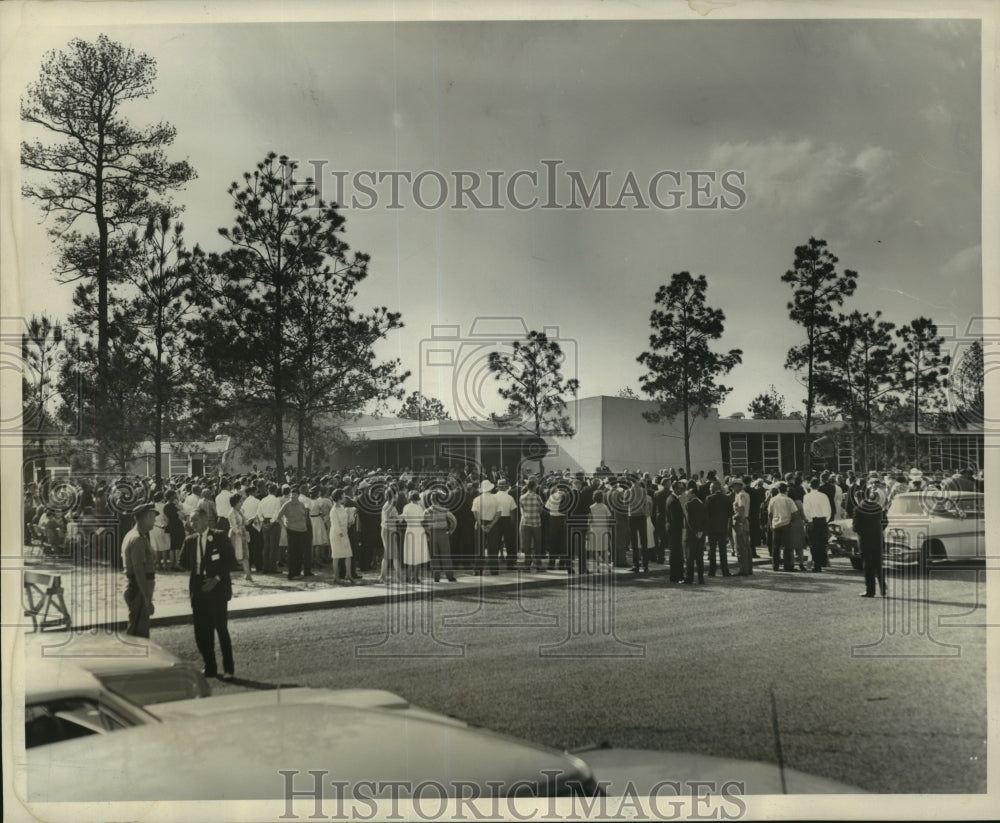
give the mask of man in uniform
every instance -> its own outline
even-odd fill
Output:
[[[128,607],[129,616],[126,634],[146,638],[150,637],[150,619],[154,612],[153,597],[155,582],[156,554],[151,545],[150,534],[157,515],[155,503],[146,503],[133,510],[135,525],[125,536],[122,546],[123,567],[128,581],[124,594],[124,599]]]

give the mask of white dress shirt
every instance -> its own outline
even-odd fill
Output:
[[[829,521],[832,517],[832,513],[829,498],[825,493],[817,489],[813,489],[806,493],[802,502],[804,515],[807,522],[811,522],[814,518],[823,518]]]

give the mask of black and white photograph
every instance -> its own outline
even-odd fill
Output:
[[[998,806],[996,688],[1000,522],[986,490],[999,482],[1000,242],[998,51],[1000,8],[995,2],[619,2],[104,2],[17,0],[0,5],[0,419],[4,818],[13,821],[995,819]]]

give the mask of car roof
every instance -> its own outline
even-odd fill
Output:
[[[322,704],[359,709],[391,710],[450,724],[469,725],[450,716],[413,706],[404,698],[386,690],[370,689],[338,689],[299,687],[286,688],[248,691],[202,698],[190,698],[159,703],[145,706],[146,710],[162,720],[171,721],[181,718],[210,716],[222,711],[248,711],[280,704]]]
[[[350,689],[336,690],[323,688],[292,687],[286,688],[247,691],[204,698],[194,698],[163,702],[147,708],[162,719],[213,715],[221,711],[255,710],[281,704],[325,703],[349,708],[370,709],[406,709],[411,705],[403,698],[389,691],[370,689]]]
[[[72,632],[57,633],[33,633],[25,636],[26,656],[53,659],[62,659],[98,676],[105,674],[164,668],[185,664],[179,658],[149,639],[115,634],[79,634]]]
[[[323,781],[336,780],[356,785],[363,781],[409,780],[411,786],[432,780],[452,788],[459,781],[469,781],[485,788],[487,781],[499,781],[508,787],[518,780],[532,780],[544,786],[545,770],[558,770],[563,778],[590,778],[589,768],[581,760],[557,751],[490,732],[416,718],[398,712],[354,709],[320,704],[285,704],[259,708],[253,712],[227,711],[208,717],[194,717],[29,749],[26,758],[29,799],[33,801],[166,800],[282,799],[286,788],[280,769],[296,772],[295,787],[312,786],[310,771],[326,770]]]
[[[72,697],[89,697],[96,698],[107,694],[107,690],[94,675],[76,665],[72,661],[56,658],[42,658],[29,655],[25,660],[25,705],[34,703]]]

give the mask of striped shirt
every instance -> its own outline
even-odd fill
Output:
[[[521,513],[521,525],[532,527],[537,527],[541,526],[541,513],[543,504],[541,499],[536,492],[525,490],[519,497],[519,502]]]

